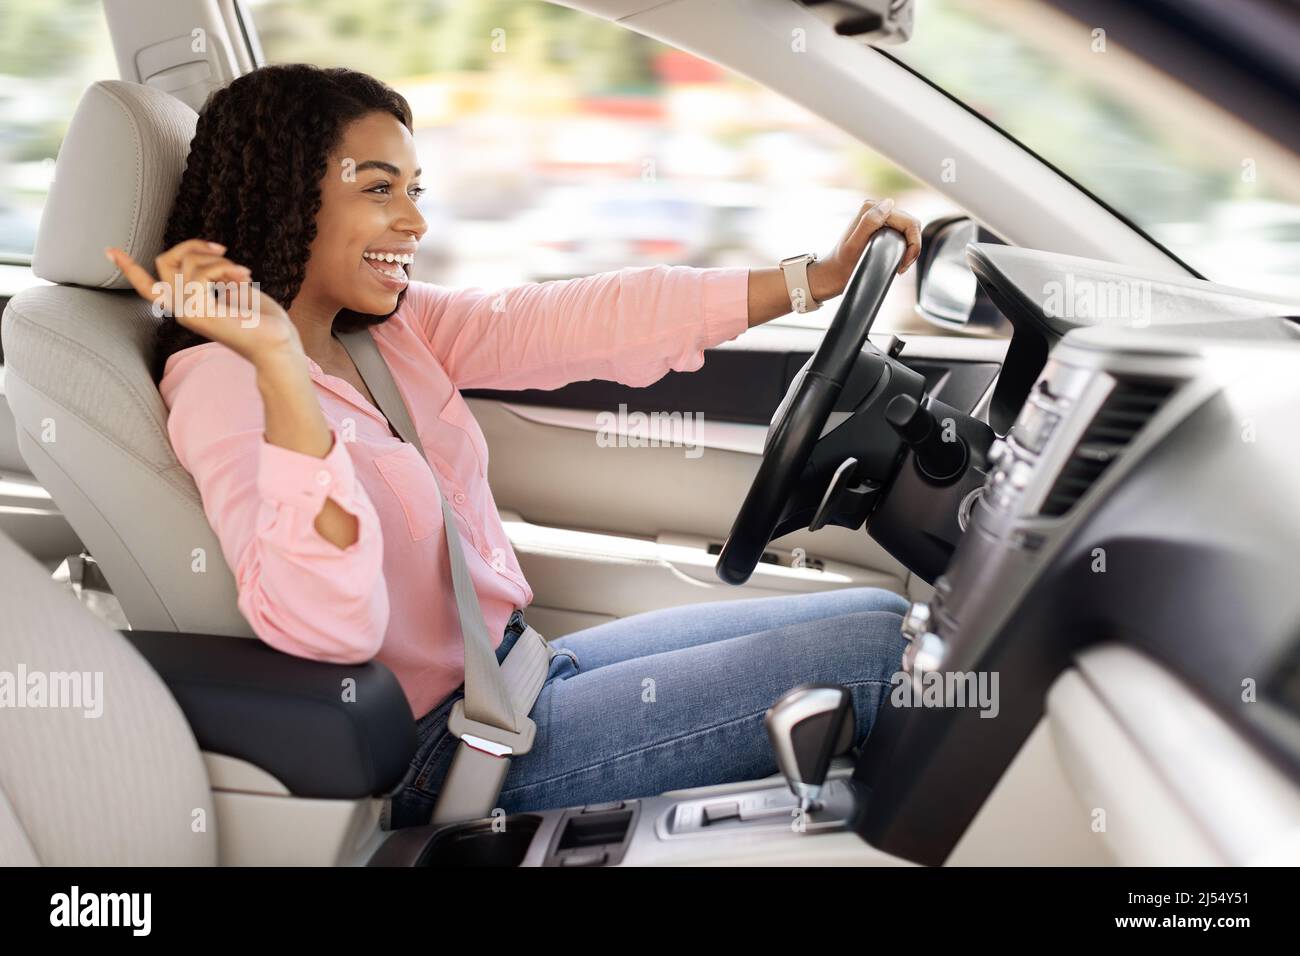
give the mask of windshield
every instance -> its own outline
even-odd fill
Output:
[[[1043,157],[1141,228],[1209,280],[1300,300],[1300,158],[1116,44],[1101,28],[1074,21],[1045,5],[1009,0],[918,0],[913,39],[889,52]]]

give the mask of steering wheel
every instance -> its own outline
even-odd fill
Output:
[[[893,228],[881,228],[870,238],[848,284],[836,314],[811,360],[794,378],[769,427],[760,466],[719,555],[715,573],[726,583],[740,585],[749,579],[762,556],[846,382],[896,274],[906,248],[905,238]]]

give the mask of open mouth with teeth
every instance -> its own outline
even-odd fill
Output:
[[[389,288],[401,288],[406,286],[410,280],[405,269],[414,262],[414,254],[378,251],[368,251],[363,253],[363,260],[372,272]]]

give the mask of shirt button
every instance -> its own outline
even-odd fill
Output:
[[[456,492],[453,499],[456,504],[464,504],[466,500],[466,495],[462,492]]]
[[[317,484],[323,487],[331,483],[331,475],[329,471],[322,469],[316,473],[316,480]]]

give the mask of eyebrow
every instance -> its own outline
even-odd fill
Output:
[[[393,176],[397,177],[401,175],[401,171],[399,167],[383,161],[375,160],[369,160],[357,165],[354,171],[359,172],[371,169],[378,169],[386,172]],[[423,169],[417,168],[414,173],[412,178],[420,177]]]

